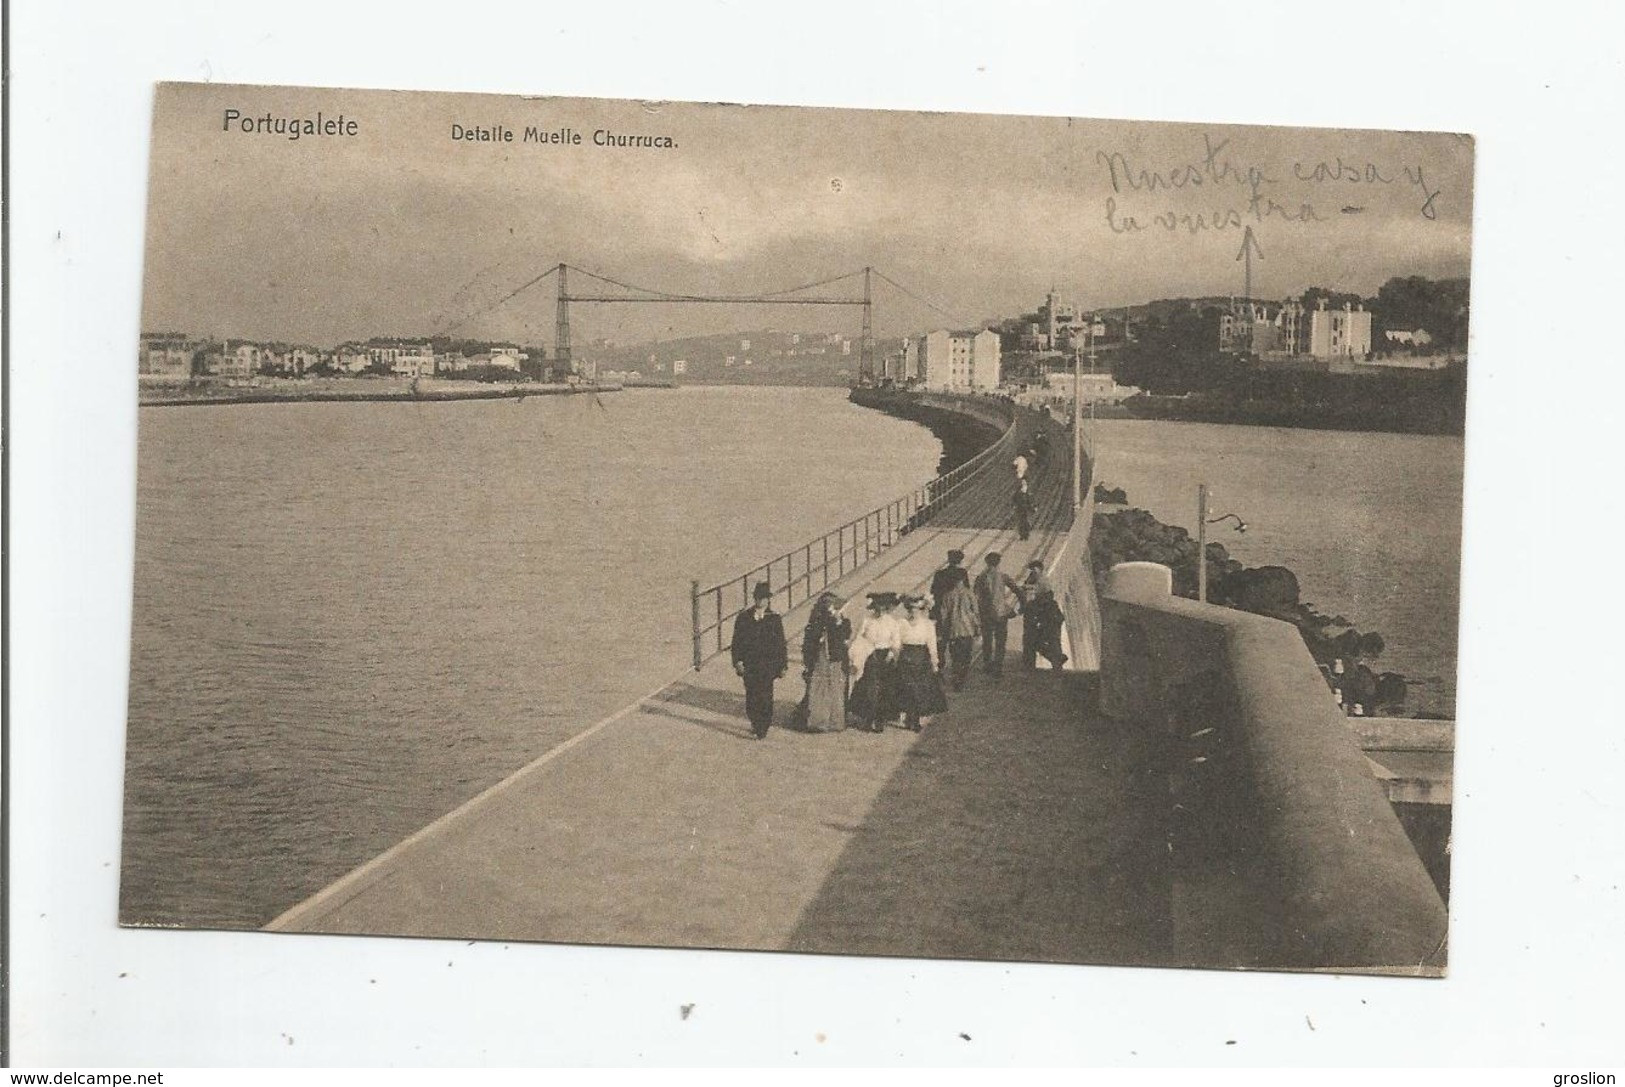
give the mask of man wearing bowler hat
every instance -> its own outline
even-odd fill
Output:
[[[746,710],[754,736],[758,739],[765,738],[773,718],[773,689],[775,681],[786,674],[788,663],[786,640],[781,617],[771,609],[772,591],[766,583],[758,583],[753,590],[753,607],[740,612],[735,621],[731,649],[732,662],[737,675],[743,678],[746,696]]]

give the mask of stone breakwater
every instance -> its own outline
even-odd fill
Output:
[[[1378,672],[1368,664],[1385,650],[1384,637],[1373,631],[1362,631],[1343,615],[1328,616],[1300,600],[1299,581],[1292,569],[1281,565],[1248,567],[1233,559],[1221,544],[1208,542],[1206,557],[1210,602],[1290,622],[1298,628],[1308,650],[1349,709],[1358,704],[1364,714],[1405,712],[1408,693],[1405,677],[1397,672]],[[1164,524],[1142,508],[1096,510],[1089,547],[1097,585],[1115,564],[1142,560],[1166,565],[1173,571],[1173,595],[1195,599],[1197,582],[1197,542],[1185,528]],[[1126,506],[1129,498],[1121,489],[1097,484],[1096,499]]]

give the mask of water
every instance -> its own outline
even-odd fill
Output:
[[[940,446],[924,428],[847,404],[844,390],[706,388],[573,397],[443,404],[369,403],[165,408],[142,410],[122,918],[139,923],[256,927],[586,726],[675,677],[689,661],[689,578],[717,582],[888,500],[934,474]]]
[[[720,581],[888,500],[935,473],[940,446],[923,428],[845,403],[844,391],[755,387],[633,391],[604,396],[438,404],[365,403],[164,408],[142,410],[122,915],[129,922],[199,926],[256,927],[580,730],[680,674],[690,658],[688,580]],[[1246,537],[1214,532],[1243,562],[1291,565],[1310,600],[1388,638],[1383,666],[1435,680],[1418,690],[1422,705],[1446,709],[1453,700],[1461,473],[1460,440],[1150,422],[1100,422],[1101,475],[1165,521],[1190,525],[1197,481],[1213,485],[1215,512],[1238,511],[1251,525]]]
[[[1248,523],[1246,535],[1237,535],[1227,523],[1209,526],[1209,541],[1222,543],[1234,558],[1248,565],[1285,565],[1298,575],[1302,599],[1328,615],[1343,615],[1362,630],[1381,632],[1387,645],[1375,668],[1402,672],[1410,683],[1410,708],[1454,716],[1464,444],[1459,437],[1340,432],[1154,421],[1100,421],[1095,424],[1100,481],[1125,488],[1129,501],[1167,523],[1195,530],[1197,485],[1210,485],[1210,517],[1234,511]]]

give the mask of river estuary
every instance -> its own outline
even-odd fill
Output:
[[[688,579],[716,582],[890,499],[935,473],[940,446],[924,428],[846,403],[844,389],[711,388],[449,404],[329,403],[143,409],[140,419],[139,495],[121,914],[125,923],[254,928],[580,730],[676,676],[688,662]],[[1426,679],[1420,704],[1447,707],[1453,688],[1461,468],[1459,440],[1161,423],[1099,423],[1102,475],[1165,521],[1188,524],[1199,477],[1214,485],[1216,509],[1236,509],[1251,525],[1246,538],[1216,537],[1247,563],[1283,562],[1299,572],[1307,599],[1383,633],[1390,647],[1380,665]]]

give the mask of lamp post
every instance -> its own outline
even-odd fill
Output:
[[[1234,520],[1234,529],[1239,534],[1245,534],[1247,527],[1246,522],[1233,512],[1209,518],[1208,513],[1209,490],[1207,484],[1203,483],[1198,485],[1198,515],[1197,519],[1198,531],[1197,535],[1198,549],[1197,561],[1198,591],[1198,601],[1207,603],[1206,528],[1210,524],[1218,523],[1228,520]]]
[[[1074,343],[1074,378],[1072,419],[1073,455],[1072,482],[1072,511],[1075,519],[1082,507],[1082,475],[1081,464],[1082,458],[1081,397],[1081,351]]]

